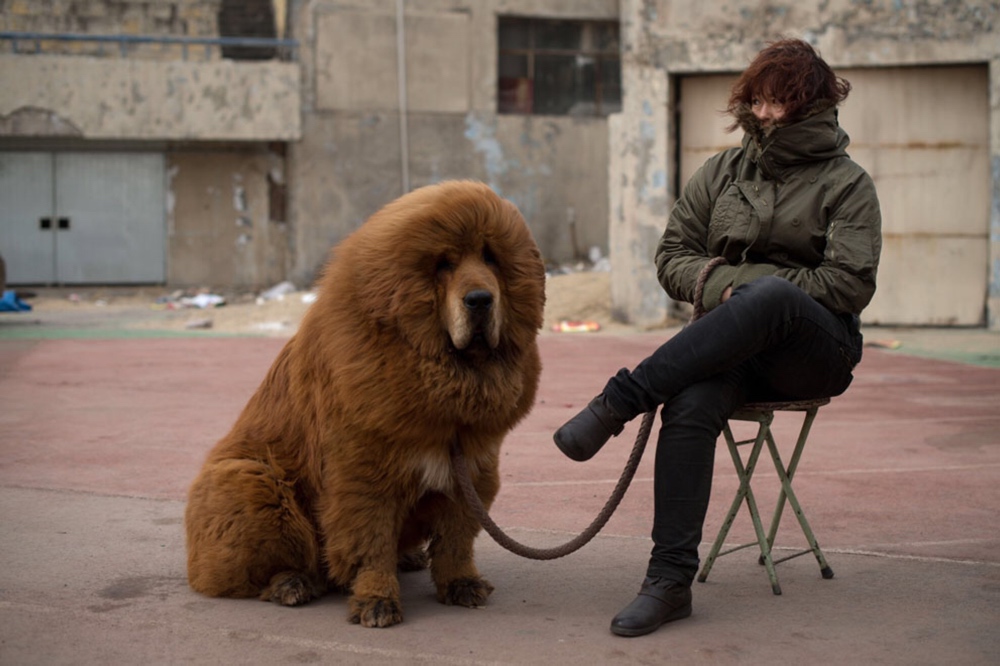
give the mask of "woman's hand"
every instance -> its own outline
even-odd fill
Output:
[[[732,286],[727,286],[723,292],[720,299],[720,303],[724,303],[728,300],[732,293]]]

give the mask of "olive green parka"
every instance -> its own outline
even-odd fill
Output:
[[[722,255],[729,262],[712,270],[702,295],[706,311],[717,306],[726,287],[737,287],[764,275],[774,275],[791,281],[833,312],[858,315],[873,297],[881,248],[881,215],[875,187],[871,177],[845,153],[850,139],[839,125],[835,106],[793,123],[766,131],[746,109],[737,118],[745,133],[741,147],[726,150],[710,158],[691,178],[671,214],[655,256],[658,278],[670,297],[693,303],[698,275],[711,258]]]

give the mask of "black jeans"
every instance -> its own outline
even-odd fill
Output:
[[[661,426],[655,458],[653,548],[647,574],[691,584],[699,567],[698,548],[710,495],[716,442],[729,415],[748,401],[805,399],[836,396],[845,391],[853,379],[852,368],[860,361],[862,345],[857,316],[834,314],[792,283],[776,277],[764,277],[735,289],[728,300],[679,332],[631,370],[621,369],[605,386],[604,393],[612,409],[628,420],[663,405]]]

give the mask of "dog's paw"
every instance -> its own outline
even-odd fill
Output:
[[[364,598],[352,597],[349,602],[349,620],[353,623],[372,628],[384,628],[400,623],[403,618],[400,603],[394,599],[377,597],[373,598]]]
[[[418,548],[401,554],[398,560],[398,569],[403,572],[409,572],[423,570],[428,568],[430,563],[430,558],[426,551],[422,548]]]
[[[285,606],[296,606],[304,604],[317,597],[322,595],[321,586],[307,575],[299,572],[282,572],[272,577],[268,587],[264,589],[260,596],[260,600],[273,602]]]
[[[468,607],[476,607],[485,605],[487,599],[494,589],[493,585],[483,578],[462,578],[451,581],[446,585],[438,590],[438,600],[442,603],[449,605],[456,605]]]

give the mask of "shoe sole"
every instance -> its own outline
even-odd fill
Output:
[[[665,624],[691,616],[692,612],[692,605],[687,605],[674,610],[670,613],[659,623],[653,626],[633,629],[611,626],[611,632],[616,635],[626,637],[635,637],[649,634],[654,632]]]

